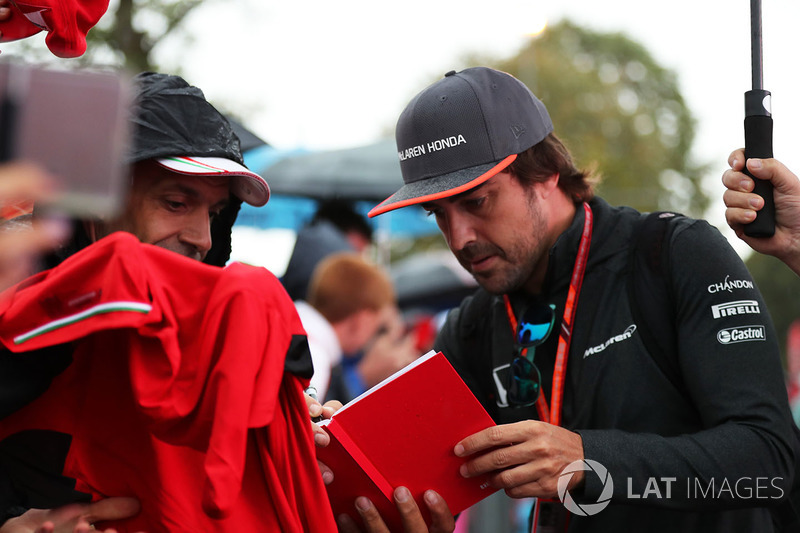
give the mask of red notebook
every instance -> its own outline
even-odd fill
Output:
[[[331,437],[331,445],[317,449],[318,459],[334,471],[334,480],[327,488],[335,516],[346,513],[361,523],[353,502],[359,496],[366,496],[376,505],[388,527],[393,531],[402,531],[402,525],[392,497],[394,487],[403,486],[409,488],[428,524],[431,520],[422,496],[426,490],[433,489],[443,497],[452,513],[456,514],[493,493],[486,476],[466,479],[460,475],[459,468],[465,461],[453,453],[454,446],[463,438],[495,424],[441,352],[431,351],[342,407],[332,418],[321,423]]]

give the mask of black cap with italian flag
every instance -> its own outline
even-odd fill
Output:
[[[229,176],[232,180],[230,190],[236,197],[249,204],[258,207],[266,204],[270,195],[268,184],[262,177],[246,168],[241,152],[239,140],[227,119],[208,102],[200,89],[190,85],[178,76],[148,72],[137,75],[134,79],[138,91],[132,114],[133,129],[132,145],[127,159],[129,163],[153,159],[165,168],[178,173],[202,176]]]
[[[158,164],[172,171],[180,173],[207,176],[218,176],[229,177],[233,180],[230,185],[230,191],[238,198],[251,205],[258,207],[265,205],[269,199],[270,191],[266,181],[262,177],[246,168],[244,165],[230,159],[219,157],[174,156],[170,157],[157,159]]]
[[[396,140],[404,186],[369,212],[370,217],[403,207],[449,197],[474,188],[500,172],[515,160],[517,155],[545,139],[553,130],[552,122],[544,105],[523,83],[509,74],[485,67],[475,67],[458,72],[452,71],[417,95],[407,106],[398,119],[396,130]]]

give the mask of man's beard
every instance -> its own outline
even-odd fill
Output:
[[[487,292],[499,295],[513,292],[521,288],[531,279],[537,266],[549,250],[543,249],[546,245],[545,236],[546,225],[539,208],[532,198],[528,201],[529,226],[519,229],[519,237],[511,244],[504,249],[492,243],[486,242],[478,242],[469,244],[454,254],[459,262]],[[471,261],[477,258],[485,257],[493,254],[500,260],[498,265],[489,272],[481,273],[473,273],[470,267]]]

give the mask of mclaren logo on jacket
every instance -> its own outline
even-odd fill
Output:
[[[636,329],[636,324],[632,324],[627,327],[623,333],[613,336],[601,344],[587,349],[584,354],[584,358],[597,353],[601,352],[611,345],[631,338]]]

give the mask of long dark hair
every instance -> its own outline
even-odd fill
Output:
[[[559,174],[559,181],[558,186],[577,203],[591,200],[594,196],[594,186],[600,180],[590,172],[577,169],[568,150],[561,140],[551,133],[545,139],[518,155],[515,161],[510,164],[507,170],[523,184],[543,181],[555,174]]]

